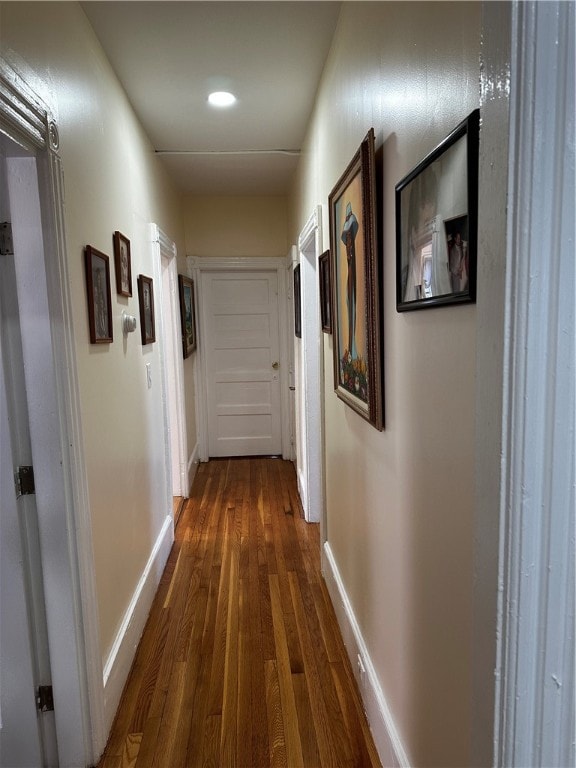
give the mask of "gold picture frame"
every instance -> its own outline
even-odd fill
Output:
[[[330,244],[332,275],[332,312],[334,372],[335,391],[339,398],[377,429],[382,431],[384,424],[381,338],[380,276],[377,252],[375,133],[371,128],[350,163],[329,196]]]

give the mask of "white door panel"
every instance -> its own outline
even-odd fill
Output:
[[[281,434],[280,384],[278,366],[279,350],[278,296],[277,273],[272,271],[257,273],[203,273],[202,280],[203,321],[205,327],[209,445],[209,456],[269,455],[282,453]]]
[[[34,698],[35,680],[30,642],[22,554],[22,548],[12,470],[13,466],[9,435],[8,413],[3,366],[0,381],[0,502],[1,506],[0,525],[0,746],[0,768],[15,768],[19,766],[41,766],[43,762],[38,719]]]
[[[35,689],[43,672],[49,667],[41,576],[30,567],[38,567],[37,529],[35,525],[35,506],[32,495],[17,500],[13,473],[16,466],[31,464],[30,438],[27,428],[27,414],[18,311],[13,263],[14,256],[0,256],[0,768],[16,768],[27,766],[40,766],[44,764],[40,724],[35,702]],[[43,632],[32,637],[32,626],[42,626]],[[33,641],[42,645],[42,654]]]
[[[216,398],[221,408],[229,408],[231,413],[238,413],[237,408],[250,408],[257,409],[264,403],[271,401],[270,382],[244,382],[242,389],[235,386],[235,382],[229,382],[223,381],[217,384],[217,389]]]

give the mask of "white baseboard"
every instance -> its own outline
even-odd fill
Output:
[[[297,483],[298,490],[304,513],[306,519],[308,519],[308,502],[306,496],[306,485],[304,476],[301,468],[296,465]]]
[[[104,704],[104,719],[106,731],[108,735],[117,710],[124,687],[134,659],[135,653],[146,623],[156,591],[174,540],[172,515],[168,515],[165,520],[127,610],[103,670]]]
[[[199,446],[197,441],[189,458],[187,470],[188,474],[188,495],[189,495],[197,470],[200,459],[199,458]]]
[[[322,567],[323,573],[350,661],[362,698],[367,718],[382,765],[388,768],[409,768],[410,764],[392,717],[353,611],[329,544],[327,541],[323,548]],[[364,666],[365,672],[361,679],[358,662],[359,655]]]

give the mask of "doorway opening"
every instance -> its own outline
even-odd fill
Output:
[[[321,352],[321,326],[319,301],[318,262],[322,244],[321,219],[321,209],[319,206],[312,214],[299,236],[298,248],[300,257],[301,275],[302,333],[298,362],[297,391],[297,414],[296,419],[299,436],[297,443],[297,469],[298,485],[306,519],[310,522],[321,522],[321,540],[325,542],[324,485],[322,438],[323,433],[322,414],[322,393],[323,371]]]
[[[2,216],[12,223],[12,245],[2,244],[2,284],[4,291],[2,302],[2,451],[2,547],[5,543],[4,526],[12,509],[11,535],[19,557],[5,580],[8,558],[0,551],[2,632],[14,629],[17,609],[26,620],[16,645],[0,640],[1,765],[48,764],[84,765],[91,763],[105,741],[102,694],[102,670],[99,643],[88,494],[84,460],[68,266],[64,236],[63,197],[58,130],[46,106],[8,64],[0,58],[0,90],[10,97],[0,100],[0,152],[4,169],[1,185]],[[34,500],[28,499],[13,483],[14,461],[27,463],[31,458]],[[51,690],[58,705],[52,712],[38,714],[36,702],[40,684]],[[21,685],[6,686],[7,676],[16,674]],[[18,739],[16,753],[8,746],[11,737]],[[25,742],[20,741],[17,728],[25,729]],[[37,751],[26,763],[25,750]],[[32,671],[26,686],[23,669]],[[26,418],[14,417],[18,407]],[[28,656],[20,667],[21,653]],[[14,582],[18,571],[20,587]]]
[[[156,225],[152,225],[152,240],[155,250],[155,268],[161,288],[160,296],[161,308],[159,319],[161,346],[161,359],[164,399],[166,474],[170,497],[169,502],[173,512],[174,524],[182,508],[184,499],[188,498],[189,490],[187,464],[187,442],[183,363],[181,339],[176,245]]]
[[[20,304],[18,296],[18,277],[22,278],[22,264],[17,265],[16,260],[27,262],[26,250],[35,244],[24,241],[23,225],[33,234],[27,240],[36,240],[40,230],[36,163],[34,157],[3,137],[0,141],[0,442],[1,457],[0,504],[2,511],[0,522],[0,724],[0,767],[58,763],[54,713],[38,714],[35,704],[35,692],[41,686],[52,686],[38,516],[34,490],[33,456],[28,411],[24,348],[30,339],[22,339],[22,331],[27,333],[30,324],[20,322]],[[10,209],[10,191],[14,194],[14,174],[25,179],[29,190],[23,211],[20,200],[15,201],[15,224]],[[19,478],[19,487],[14,486],[13,471]],[[14,250],[14,234],[17,245],[17,254]],[[25,477],[32,479],[23,487]]]

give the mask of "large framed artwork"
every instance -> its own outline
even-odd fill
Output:
[[[85,249],[85,262],[89,325],[90,343],[95,344],[111,343],[113,339],[109,257],[88,244]]]
[[[155,321],[154,304],[153,279],[142,274],[138,276],[138,289],[140,316],[141,336],[142,344],[145,345],[155,342]]]
[[[340,399],[379,430],[383,429],[383,409],[380,292],[375,211],[376,195],[374,133],[371,129],[329,196],[330,244],[332,271],[332,318],[335,391]]]
[[[183,356],[185,360],[197,347],[196,335],[195,312],[194,281],[186,276],[178,275],[181,319],[181,324],[183,348]]]
[[[451,304],[474,302],[476,298],[478,176],[479,110],[475,110],[463,121],[403,179],[395,186],[396,202],[396,304],[399,312]]]

